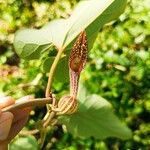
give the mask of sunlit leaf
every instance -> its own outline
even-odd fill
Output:
[[[100,29],[103,25],[112,20],[115,19],[123,12],[126,5],[126,0],[107,0],[103,1],[97,0],[89,0],[87,1],[82,1],[80,2],[72,13],[72,15],[67,19],[60,19],[52,21],[39,30],[31,29],[29,31],[29,29],[17,32],[14,42],[14,46],[18,55],[22,57],[23,58],[34,59],[39,58],[42,52],[49,49],[52,43],[55,46],[59,49],[68,47],[75,39],[77,36],[81,31],[86,29],[87,33],[89,49],[91,49],[93,44]]]

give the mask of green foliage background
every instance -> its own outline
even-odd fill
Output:
[[[137,149],[148,150],[150,143],[150,73],[150,22],[149,20],[150,16],[149,12],[150,6],[149,0],[133,0],[129,2],[124,14],[122,14],[118,20],[105,26],[100,31],[96,41],[92,50],[90,51],[87,65],[82,75],[81,79],[83,83],[91,93],[98,94],[107,99],[113,106],[116,113],[122,120],[124,119],[133,132],[132,140],[122,141],[116,138],[109,138],[103,141],[92,138],[85,139],[77,138],[66,132],[60,125],[48,132],[44,146],[44,149],[56,149],[73,150],[84,149],[88,150],[93,149],[99,150],[120,149]],[[5,0],[0,0],[0,92],[3,93],[12,95],[16,98],[29,94],[33,94],[37,97],[44,97],[44,92],[47,80],[47,78],[45,74],[39,66],[42,64],[42,60],[29,61],[20,60],[15,53],[12,45],[15,32],[19,29],[27,27],[32,28],[39,28],[49,21],[58,18],[65,18],[69,16],[73,8],[78,1],[76,0],[56,0]],[[28,129],[34,129],[38,120],[42,119],[46,110],[45,108],[37,108],[36,111],[32,111],[29,122],[26,127]],[[68,84],[55,80],[53,86],[54,92],[59,94],[60,96],[67,92],[68,88]],[[11,146],[11,149],[17,149],[18,144],[17,137]],[[34,137],[29,137],[28,139],[35,147],[36,143]],[[25,143],[28,141],[20,137],[20,143]],[[52,51],[55,57],[56,52]],[[32,149],[30,146],[28,149]]]

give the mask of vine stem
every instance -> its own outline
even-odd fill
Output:
[[[50,91],[51,87],[54,74],[58,63],[60,59],[61,55],[62,54],[64,49],[63,48],[59,49],[59,50],[56,56],[52,65],[50,69],[48,80],[47,86],[46,89],[45,95],[46,99],[48,97],[50,97]]]
[[[51,111],[51,113],[49,113],[47,120],[44,121],[43,126],[44,128],[47,127],[54,117],[55,117],[56,113],[57,112]]]
[[[50,69],[49,74],[48,81],[46,89],[45,96],[46,98],[50,97],[50,91],[51,87],[54,74],[58,63],[64,50],[64,48],[63,48],[59,49],[59,50]],[[50,111],[50,107],[51,108],[48,104],[47,107],[47,113],[44,118],[43,120],[44,122],[43,126],[45,127],[48,126],[48,125],[52,120],[55,116],[57,114],[53,111]]]

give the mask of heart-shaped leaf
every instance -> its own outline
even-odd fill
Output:
[[[103,1],[99,0],[88,0],[86,1],[82,1],[80,2],[72,13],[72,15],[67,19],[61,19],[55,20],[49,23],[45,26],[39,30],[31,29],[29,31],[29,29],[17,32],[15,38],[14,42],[14,46],[18,55],[24,58],[32,59],[39,58],[42,52],[49,49],[52,43],[55,46],[59,49],[68,47],[75,39],[77,36],[81,31],[86,29],[87,33],[89,49],[91,49],[97,35],[101,27],[108,22],[112,20],[117,18],[124,10],[127,0],[107,0]]]
[[[94,94],[92,95],[88,95],[84,88],[80,88],[79,92],[80,91],[78,99],[79,99],[79,108],[77,112],[75,114],[61,117],[59,118],[59,122],[65,124],[67,128],[73,135],[83,137],[94,137],[98,139],[103,139],[111,136],[112,137],[117,137],[123,139],[127,139],[131,137],[131,133],[130,129],[123,124],[114,114],[110,103],[108,102],[103,98],[99,96]]]

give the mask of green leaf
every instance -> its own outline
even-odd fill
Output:
[[[33,137],[35,136],[25,136],[27,137],[22,137],[18,138],[10,144],[10,150],[38,150],[38,145],[37,140]]]
[[[81,1],[73,12],[71,16],[68,20],[70,21],[69,23],[71,24],[69,28],[64,41],[63,46],[66,47],[71,43],[82,30],[86,29],[88,37],[88,41],[89,49],[91,49],[94,42],[99,31],[102,27],[105,24],[115,19],[124,11],[126,4],[127,1],[125,0],[107,0],[103,1],[97,0],[90,0],[88,1]]]
[[[48,73],[51,67],[51,65],[52,65],[55,58],[56,57],[50,57],[46,58],[43,62],[42,67],[42,71]]]
[[[54,78],[58,81],[61,82],[68,82],[69,80],[69,76],[68,61],[68,57],[63,57],[59,62],[56,69]],[[43,66],[42,70],[45,72],[49,72],[50,69],[55,57],[49,57],[43,62]]]
[[[130,129],[123,124],[114,114],[110,103],[108,102],[103,98],[99,96],[94,94],[89,96],[85,90],[86,89],[80,89],[79,98],[78,96],[79,102],[79,108],[78,110],[75,114],[61,117],[59,118],[59,122],[65,124],[67,128],[73,135],[83,137],[90,137],[92,136],[98,139],[103,139],[111,136],[112,137],[117,137],[122,139],[126,139],[131,138],[131,133]]]
[[[45,39],[43,32],[40,30],[31,29],[27,29],[25,30],[21,30],[21,31],[16,33],[15,36],[14,42],[14,46],[18,55],[25,59],[36,59],[40,57],[41,53],[50,48],[51,45],[49,41]]]
[[[126,5],[127,0],[107,0],[103,1],[97,0],[90,0],[86,1],[82,1],[80,2],[72,13],[72,15],[67,19],[60,19],[52,21],[45,26],[39,30],[31,29],[24,30],[17,32],[14,42],[14,46],[18,55],[26,59],[26,58],[31,59],[39,58],[42,52],[49,49],[52,43],[54,45],[59,49],[63,47],[64,48],[68,48],[73,42],[77,36],[82,30],[86,29],[87,33],[88,40],[89,50],[91,49],[98,33],[100,29],[105,24],[115,19],[123,12]]]

